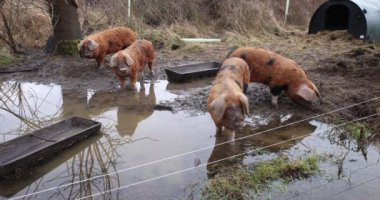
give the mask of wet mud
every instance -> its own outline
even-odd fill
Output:
[[[1,143],[71,116],[78,116],[100,121],[102,125],[101,134],[79,143],[53,159],[30,169],[21,180],[0,180],[0,196],[6,198],[27,195],[33,199],[49,198],[62,199],[74,199],[94,195],[102,199],[197,198],[203,193],[203,187],[207,180],[231,166],[248,166],[284,153],[294,157],[316,153],[328,155],[331,159],[321,165],[327,175],[299,181],[289,186],[289,192],[269,193],[280,200],[295,196],[302,200],[304,192],[323,183],[327,184],[316,190],[312,197],[318,199],[334,193],[333,188],[325,195],[322,188],[332,187],[339,191],[349,188],[350,181],[357,183],[367,180],[368,176],[378,174],[378,166],[373,165],[367,177],[353,172],[379,160],[377,139],[363,145],[348,137],[342,137],[341,131],[329,129],[336,124],[335,118],[350,120],[380,112],[380,101],[373,101],[340,111],[335,114],[304,121],[298,124],[266,132],[271,129],[380,96],[380,49],[378,45],[355,40],[342,33],[322,33],[313,36],[295,35],[284,36],[261,41],[261,47],[270,49],[293,59],[301,65],[320,90],[323,99],[317,107],[309,109],[295,105],[284,94],[279,101],[279,108],[272,107],[269,89],[264,85],[253,83],[249,84],[248,95],[252,117],[247,117],[244,129],[236,133],[234,142],[226,132],[216,137],[214,123],[207,112],[206,101],[213,79],[207,78],[182,84],[169,83],[163,69],[179,65],[200,62],[222,61],[228,52],[229,44],[206,45],[197,51],[185,52],[178,51],[158,52],[154,81],[150,81],[149,73],[144,73],[143,81],[136,90],[120,90],[116,79],[108,69],[97,69],[94,60],[38,54],[22,63],[6,66],[7,70],[34,68],[38,67],[38,71],[24,72],[0,75],[0,125]],[[375,135],[379,133],[379,120],[372,118],[368,121]],[[189,168],[195,169],[153,181],[135,184]],[[364,194],[369,188],[359,188],[359,194]],[[149,165],[132,168],[150,162],[155,162]],[[33,191],[47,191],[32,195]],[[263,200],[267,197],[264,191]]]

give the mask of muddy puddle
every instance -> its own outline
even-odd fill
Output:
[[[199,199],[205,182],[217,173],[219,167],[238,163],[247,164],[275,157],[279,151],[295,157],[315,153],[322,153],[342,157],[340,163],[325,163],[323,167],[331,179],[326,182],[324,177],[315,177],[310,181],[300,181],[290,186],[287,193],[271,194],[281,199],[292,197],[302,198],[302,191],[321,183],[332,183],[335,188],[344,189],[350,186],[344,179],[354,170],[377,161],[379,157],[377,147],[368,145],[364,150],[357,150],[354,143],[347,148],[349,141],[339,143],[339,137],[328,129],[332,126],[316,121],[309,121],[267,132],[262,132],[292,120],[292,113],[275,119],[263,118],[258,114],[247,120],[247,126],[237,133],[233,142],[227,133],[216,137],[214,124],[208,113],[182,111],[156,110],[155,105],[164,102],[171,102],[183,92],[191,88],[205,87],[212,81],[208,79],[189,84],[179,85],[160,80],[153,83],[147,82],[138,87],[138,91],[96,91],[89,89],[74,89],[68,90],[59,85],[45,85],[23,82],[4,82],[0,84],[1,101],[0,106],[0,142],[4,142],[24,134],[72,116],[78,116],[102,122],[101,132],[71,147],[50,160],[30,169],[19,180],[10,180],[0,179],[0,197],[7,198],[47,199],[79,199],[89,197],[96,199],[168,199],[172,198]],[[380,173],[380,168],[373,169],[366,177]],[[242,155],[229,159],[224,158],[238,154]],[[316,191],[316,197],[322,195]]]

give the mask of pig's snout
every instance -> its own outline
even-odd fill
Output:
[[[245,124],[244,121],[244,119],[239,119],[241,118],[237,119],[235,120],[237,121],[235,121],[233,126],[235,130],[241,130]]]
[[[131,71],[130,67],[127,65],[123,64],[119,66],[119,70],[127,74],[129,74]]]
[[[83,50],[81,49],[79,52],[80,57],[82,58],[86,58]]]
[[[235,106],[227,109],[225,116],[225,123],[226,127],[232,130],[237,130],[241,129],[244,125],[244,115],[241,109],[237,106],[235,108]]]
[[[93,58],[93,52],[83,47],[82,48],[79,53],[80,55],[80,57],[85,58],[89,58],[89,59]]]

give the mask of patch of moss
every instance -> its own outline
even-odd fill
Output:
[[[318,161],[322,160],[323,156],[311,156],[303,159],[299,158],[300,159],[291,160],[286,157],[282,156],[271,160],[264,161],[251,168],[240,168],[231,173],[222,173],[209,180],[205,190],[205,194],[204,198],[209,199],[243,199],[248,198],[252,195],[252,191],[257,194],[263,189],[267,187],[272,181],[281,180],[286,183],[296,179],[305,178],[320,172],[320,169],[318,165]]]
[[[58,54],[63,55],[74,56],[79,55],[79,54],[77,47],[78,43],[79,45],[80,40],[62,40],[64,41],[59,41],[56,46],[56,50],[55,53]]]

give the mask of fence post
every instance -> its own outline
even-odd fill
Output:
[[[289,12],[289,10],[290,0],[286,0],[285,14],[284,21],[284,25],[285,25]]]
[[[131,0],[128,0],[128,18],[130,18],[131,14]]]

